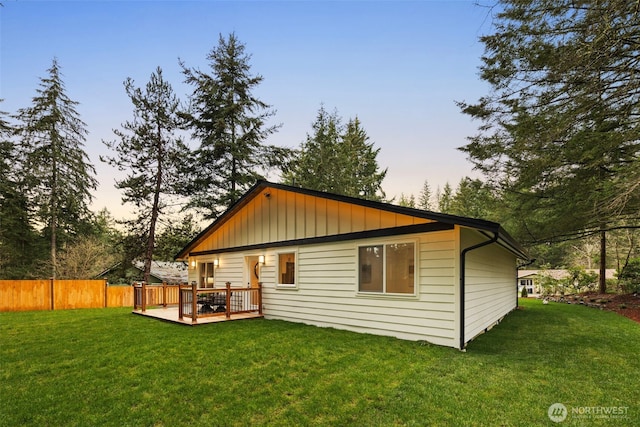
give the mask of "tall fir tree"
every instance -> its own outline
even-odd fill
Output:
[[[312,134],[307,134],[306,139],[301,145],[283,178],[286,184],[322,191],[336,193],[340,191],[341,185],[342,163],[343,159],[339,156],[338,143],[341,131],[341,121],[336,112],[330,113],[322,106],[321,106],[312,125]]]
[[[382,184],[388,169],[380,170],[377,160],[380,148],[374,148],[373,143],[369,143],[369,138],[362,126],[357,116],[349,121],[341,138],[341,144],[339,144],[345,164],[343,167],[343,177],[345,178],[343,190],[343,194],[364,199],[381,201],[385,198],[385,194],[382,188]]]
[[[416,204],[415,197],[413,194],[408,195],[408,196],[403,193],[401,193],[398,203],[399,206],[405,207],[416,208]]]
[[[289,150],[264,144],[266,138],[278,129],[280,125],[271,125],[267,123],[275,113],[268,104],[258,99],[253,93],[263,79],[262,75],[251,75],[250,55],[245,52],[245,45],[240,42],[233,32],[226,39],[220,34],[218,46],[211,51],[207,57],[210,68],[210,73],[187,67],[181,62],[186,83],[194,87],[190,99],[190,110],[185,116],[194,138],[200,145],[194,150],[189,172],[191,177],[189,185],[185,187],[185,192],[190,198],[190,207],[198,208],[205,218],[214,218],[236,201],[258,180],[264,178],[262,174],[271,167],[280,167],[287,159]]]
[[[184,154],[188,148],[176,134],[180,128],[179,101],[169,83],[164,80],[161,68],[159,66],[152,75],[144,90],[134,86],[134,81],[129,78],[124,83],[125,89],[134,107],[133,119],[124,123],[121,130],[115,129],[116,141],[108,141],[104,143],[117,154],[113,157],[100,157],[103,161],[128,173],[127,177],[116,182],[116,187],[124,191],[122,199],[124,203],[132,203],[136,208],[135,229],[144,232],[140,239],[144,241],[144,267],[143,280],[148,282],[155,243],[156,227],[167,206],[168,199],[177,194],[182,183],[181,173]]]
[[[495,21],[496,33],[481,37],[485,47],[480,77],[491,85],[491,92],[474,104],[459,103],[463,111],[482,122],[480,132],[463,149],[479,169],[487,173],[493,183],[504,185],[504,191],[513,193],[513,215],[520,219],[520,235],[532,242],[549,242],[601,233],[601,291],[605,290],[604,271],[606,263],[605,233],[608,226],[635,225],[638,219],[640,176],[640,79],[637,64],[640,53],[640,12],[637,1],[621,0],[602,2],[563,0],[503,0]]]
[[[422,188],[418,196],[417,204],[420,209],[427,210],[433,210],[432,201],[432,191],[430,186],[427,180],[425,180]]]
[[[54,57],[51,67],[47,70],[48,76],[40,79],[40,84],[30,107],[18,110],[20,146],[24,160],[25,185],[30,205],[34,209],[35,219],[38,223],[46,225],[45,235],[49,236],[51,276],[56,278],[56,256],[58,246],[77,234],[79,228],[85,224],[89,214],[88,206],[92,199],[92,193],[97,187],[94,168],[84,150],[87,132],[85,124],[76,110],[78,103],[67,96],[57,60]]]
[[[460,180],[457,188],[451,199],[449,213],[456,215],[469,217],[488,220],[494,220],[495,212],[494,214],[495,200],[491,191],[481,180],[465,177]]]
[[[368,142],[369,138],[357,118],[350,120],[344,128],[341,119],[336,112],[328,113],[322,105],[312,126],[313,133],[308,135],[283,177],[286,184],[371,200],[382,200],[386,197],[380,186],[388,170],[380,170],[377,160],[377,156],[380,150],[373,147],[373,143]]]
[[[453,198],[453,190],[450,184],[446,182],[441,192],[439,187],[436,194],[438,211],[442,213],[451,214],[451,206]]]
[[[21,157],[13,137],[15,130],[5,119],[8,113],[0,112],[0,174],[0,279],[13,279],[29,277],[29,273],[32,262],[40,258],[38,251],[38,236],[30,222],[28,205],[28,201],[22,185],[23,172],[21,166]]]

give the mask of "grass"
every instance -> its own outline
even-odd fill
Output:
[[[526,300],[497,327],[470,343],[466,352],[415,342],[261,319],[186,327],[130,314],[128,309],[96,309],[44,312],[0,313],[0,425],[130,426],[257,425],[494,425],[511,426],[554,425],[547,416],[548,406],[559,401],[569,408],[569,417],[560,425],[638,425],[640,421],[640,325],[613,313],[583,307]],[[570,413],[572,408],[628,407],[622,420]]]

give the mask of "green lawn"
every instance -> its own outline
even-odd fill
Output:
[[[640,425],[640,325],[615,314],[573,305],[549,304],[526,300],[498,326],[469,344],[467,352],[420,343],[261,319],[187,327],[130,314],[129,309],[95,309],[47,312],[0,313],[0,426],[34,425],[59,426],[190,426],[275,425],[486,425],[497,426],[522,425]],[[626,407],[624,418],[615,419],[583,414],[590,408]],[[561,424],[552,423],[546,412],[552,403],[562,403],[569,409],[569,417]]]

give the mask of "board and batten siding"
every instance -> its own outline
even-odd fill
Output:
[[[430,220],[334,200],[296,193],[270,187],[250,200],[229,218],[223,222],[209,235],[201,241],[193,251],[206,251],[260,244],[334,235],[433,222]]]
[[[465,342],[469,341],[488,328],[492,326],[510,312],[516,308],[517,300],[517,280],[516,259],[515,255],[496,243],[466,253],[465,290]],[[475,231],[462,228],[461,233],[461,245],[463,249],[490,239]]]
[[[265,317],[322,326],[413,340],[424,340],[437,344],[456,347],[456,266],[457,253],[456,234],[452,230],[380,239],[355,240],[322,244],[315,244],[267,251],[266,265],[261,268],[261,279],[263,283],[263,300]],[[358,247],[364,245],[379,244],[415,240],[418,249],[415,270],[417,277],[418,292],[416,296],[399,296],[358,293]],[[277,253],[295,251],[297,255],[297,286],[294,290],[278,287],[275,282],[275,266]]]

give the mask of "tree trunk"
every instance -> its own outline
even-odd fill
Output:
[[[599,289],[599,293],[606,293],[606,234],[605,225],[601,225],[600,230],[600,266]]]
[[[149,283],[150,271],[155,241],[155,230],[157,221],[159,214],[159,199],[162,186],[162,179],[164,150],[162,148],[161,124],[157,123],[157,151],[158,155],[157,160],[157,170],[155,178],[155,184],[154,197],[151,215],[151,219],[149,229],[147,245],[145,256],[144,271],[143,278],[144,282]]]
[[[57,200],[57,164],[55,155],[55,151],[52,160],[52,176],[50,200],[50,234],[51,232],[50,240],[51,250],[50,254],[51,258],[51,268],[52,270],[51,279],[56,279],[57,261],[57,253],[56,247],[57,243],[56,239],[57,231],[57,209],[58,205]]]

